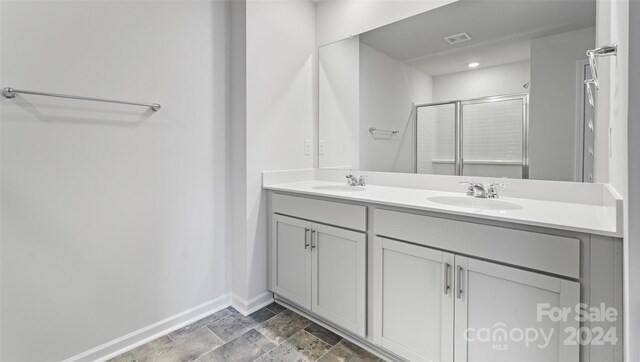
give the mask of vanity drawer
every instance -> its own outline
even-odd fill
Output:
[[[360,231],[366,231],[366,207],[357,205],[293,196],[274,193],[272,196],[272,212],[276,213],[327,224]]]
[[[414,214],[377,209],[374,215],[374,230],[377,235],[410,242],[436,248],[510,264],[522,267],[578,279],[580,264],[580,240],[578,239],[498,227]]]

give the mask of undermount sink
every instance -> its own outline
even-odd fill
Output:
[[[450,206],[470,208],[476,209],[493,210],[503,211],[508,210],[516,210],[524,208],[521,205],[511,202],[493,199],[487,199],[468,197],[446,196],[442,196],[438,197],[431,197],[427,199],[432,202]]]
[[[362,186],[337,185],[316,185],[318,186],[313,186],[311,187],[312,189],[328,191],[362,191],[366,190],[366,187]]]

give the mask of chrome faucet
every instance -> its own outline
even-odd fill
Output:
[[[496,199],[500,197],[497,190],[498,187],[505,187],[505,185],[501,183],[491,183],[485,187],[482,183],[468,182],[460,182],[460,184],[465,184],[468,186],[466,194],[467,196],[471,196],[477,198],[485,198]]]
[[[346,175],[347,183],[351,186],[365,186],[366,184],[366,178],[365,176],[361,176],[358,178],[357,179],[355,175],[350,174]]]
[[[477,198],[486,198],[486,192],[484,187],[485,186],[480,183],[470,182],[460,182],[460,184],[465,184],[468,186],[466,194],[467,196],[471,196]]]

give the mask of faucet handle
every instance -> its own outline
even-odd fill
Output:
[[[366,181],[367,183],[368,176],[361,175],[358,180],[358,186],[366,186]]]
[[[347,174],[346,176],[347,182],[350,186],[354,186],[357,185],[358,181],[358,179],[352,174]]]
[[[473,182],[466,181],[462,181],[458,183],[461,184],[467,185],[468,189],[467,187],[466,195],[469,196],[474,196],[474,190],[477,186],[481,185],[480,184]]]
[[[498,187],[507,187],[507,185],[503,183],[491,183],[488,185],[487,192],[487,198],[495,198],[495,199],[499,198],[499,196],[497,190]]]

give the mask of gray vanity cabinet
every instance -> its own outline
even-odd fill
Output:
[[[576,319],[575,308],[580,302],[580,290],[579,283],[534,272],[456,255],[455,260],[456,269],[455,312],[455,361],[575,361],[579,361],[579,346],[572,331],[578,331],[580,324]],[[565,319],[555,320],[556,314],[550,315],[546,312],[559,311],[563,309],[571,312],[567,314]]]
[[[374,248],[375,268],[374,279],[374,313],[375,317],[374,341],[379,345],[410,361],[453,361],[454,295],[453,275],[454,261],[454,254],[384,238],[376,238]]]
[[[577,321],[575,311],[580,302],[595,305],[603,303],[621,308],[617,298],[608,297],[620,288],[621,272],[613,239],[535,228],[516,228],[506,224],[472,222],[404,210],[270,193],[270,288],[280,300],[341,331],[392,360],[423,361],[576,361],[617,360],[619,345],[581,346],[583,329],[597,326],[621,328],[618,322],[594,324]],[[595,256],[601,261],[595,268],[588,261]],[[567,318],[554,319],[568,310]]]
[[[277,214],[272,217],[272,251],[271,288],[273,292],[305,309],[313,312],[319,316],[361,336],[366,334],[366,237],[364,233],[307,221]]]
[[[480,260],[409,243],[378,237],[374,246],[374,295],[375,315],[374,342],[410,361],[579,361],[578,344],[571,345],[571,333],[565,332],[566,327],[576,331],[580,326],[571,312],[566,321],[555,321],[544,315],[538,316],[539,305],[547,312],[554,308],[568,308],[573,310],[580,301],[579,283],[560,278]]]
[[[312,255],[312,311],[325,318],[361,336],[365,336],[366,330],[366,237],[364,233],[323,225],[313,225],[314,237]]]
[[[273,248],[272,291],[305,308],[311,309],[311,269],[310,236],[311,224],[307,221],[280,215],[274,215],[273,222]]]

